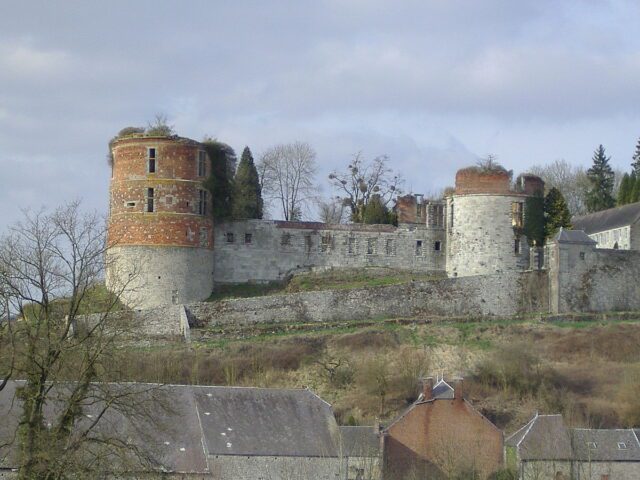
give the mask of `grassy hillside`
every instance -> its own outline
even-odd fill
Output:
[[[333,325],[313,330],[304,325],[262,325],[244,331],[231,329],[218,331],[215,336],[204,336],[189,348],[181,345],[168,345],[151,348],[122,350],[108,375],[115,380],[125,380],[276,387],[310,387],[333,405],[340,420],[345,423],[371,423],[376,417],[388,421],[403,410],[418,395],[417,379],[426,374],[464,375],[466,395],[491,420],[509,431],[524,423],[535,411],[565,413],[570,424],[603,427],[639,425],[640,418],[640,320],[595,322],[542,323],[531,320],[468,322],[432,325],[418,319],[374,320],[358,325]]]

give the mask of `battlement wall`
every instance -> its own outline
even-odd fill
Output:
[[[375,266],[432,272],[445,272],[445,234],[443,228],[430,228],[419,226],[363,225],[333,225],[311,222],[287,222],[263,220],[230,221],[216,226],[214,240],[214,282],[220,283],[265,282],[284,279],[290,274],[314,268],[333,267],[355,268]]]

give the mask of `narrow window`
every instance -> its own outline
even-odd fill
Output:
[[[386,239],[385,246],[385,254],[388,255],[393,255],[393,239]]]
[[[205,190],[199,190],[198,212],[198,214],[202,215],[206,215],[207,213],[207,191]]]
[[[245,233],[244,238],[244,243],[247,244],[251,244],[252,242],[252,234],[250,233]]]
[[[326,252],[330,250],[331,242],[331,236],[332,235],[328,234],[327,235],[323,235],[321,238],[321,250],[322,252]]]
[[[515,227],[523,227],[524,219],[524,213],[523,202],[512,202],[512,225]]]
[[[514,244],[514,252],[517,256],[518,255],[521,253],[521,243],[520,239],[515,239]]]
[[[436,251],[440,251],[441,249],[441,241],[435,241],[434,246],[434,250]]]
[[[416,204],[416,215],[418,219],[422,216],[422,210],[423,204],[418,201]]]
[[[206,152],[201,150],[199,151],[198,152],[198,177],[202,177],[206,176]]]
[[[348,237],[348,254],[354,254],[355,252],[355,246],[356,244],[355,237]]]
[[[147,191],[147,212],[151,213],[154,212],[154,188],[148,188]]]
[[[283,246],[287,246],[291,244],[291,234],[287,233],[283,233],[281,239],[281,245]]]
[[[581,260],[584,260],[585,258],[585,252],[580,252],[579,255]]]
[[[420,256],[422,255],[423,241],[421,240],[417,240],[416,243],[415,252],[416,256]]]
[[[148,151],[148,160],[147,164],[148,168],[148,173],[155,173],[156,171],[156,148],[149,148]]]
[[[305,247],[306,253],[310,253],[312,249],[312,237],[309,235],[305,235]]]
[[[227,233],[226,234],[226,239],[227,243],[234,243],[234,233],[230,232],[229,232]]]
[[[376,250],[377,243],[377,239],[373,238],[368,238],[367,241],[367,255],[371,255],[375,254]]]
[[[454,225],[454,205],[452,202],[450,205],[450,217],[449,228],[452,228]]]

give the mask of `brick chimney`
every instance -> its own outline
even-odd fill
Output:
[[[458,378],[453,380],[454,395],[454,399],[457,401],[462,401],[464,396],[463,382],[463,378]]]
[[[423,400],[428,400],[432,398],[432,392],[434,381],[433,377],[427,377],[422,379],[422,381],[423,389],[422,387]]]

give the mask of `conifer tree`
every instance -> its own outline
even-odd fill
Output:
[[[613,198],[614,178],[614,173],[609,163],[610,157],[607,157],[603,146],[600,144],[594,153],[592,167],[586,172],[590,183],[590,188],[587,194],[587,208],[589,212],[595,212],[611,208],[615,206],[615,199]]]
[[[544,200],[545,224],[545,237],[548,238],[552,237],[561,227],[566,228],[571,228],[571,216],[565,199],[559,189],[553,187],[548,192]]]
[[[384,224],[393,223],[387,207],[383,203],[379,195],[373,195],[364,208],[363,215],[363,223],[368,224]]]
[[[634,178],[633,181],[633,185],[629,198],[629,203],[634,203],[640,201],[640,178]]]
[[[210,192],[212,200],[212,216],[217,220],[224,220],[231,216],[233,176],[236,158],[234,150],[228,145],[211,138],[205,138],[202,145],[208,156],[210,167],[209,175],[203,183],[205,187]]]
[[[633,173],[637,176],[635,177],[640,177],[640,137],[636,146],[636,148],[633,157],[632,156],[633,161],[631,165],[633,169]]]
[[[232,208],[233,218],[238,219],[260,219],[263,215],[263,202],[258,174],[251,152],[249,147],[245,147],[240,160],[235,177],[233,188],[232,203]]]
[[[634,185],[631,182],[631,178],[629,174],[625,173],[621,181],[620,186],[618,192],[617,205],[619,206],[624,205],[630,203],[631,196]]]

